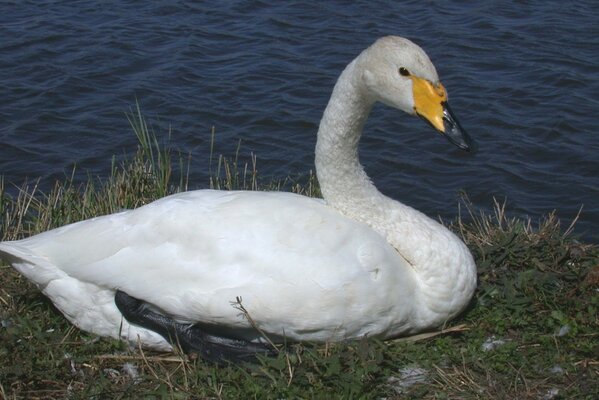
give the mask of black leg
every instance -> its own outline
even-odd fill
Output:
[[[198,326],[180,323],[169,317],[149,309],[144,302],[130,296],[124,292],[117,290],[115,297],[115,304],[127,320],[131,323],[153,331],[161,335],[174,346],[179,345],[185,353],[196,353],[204,359],[217,363],[222,363],[228,361],[236,362],[243,361],[255,361],[257,354],[269,356],[276,355],[276,350],[266,344],[249,342],[249,341],[210,334]]]

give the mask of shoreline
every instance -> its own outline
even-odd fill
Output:
[[[210,398],[332,397],[395,398],[591,398],[599,392],[598,328],[599,290],[599,247],[579,242],[552,212],[535,226],[531,221],[507,217],[505,204],[496,203],[492,214],[479,213],[466,205],[466,210],[456,210],[459,217],[448,225],[468,244],[477,262],[479,286],[469,307],[442,332],[382,342],[372,339],[332,344],[289,344],[287,352],[252,365],[216,367],[192,357],[131,349],[117,340],[99,338],[74,328],[35,287],[10,268],[0,263],[0,398],[123,398],[148,396]],[[0,180],[0,239],[14,239],[101,214],[132,208],[187,188],[185,158],[162,146],[152,135],[139,109],[128,117],[140,143],[137,153],[121,162],[113,159],[111,176],[103,181],[90,177],[86,184],[76,185],[68,177],[43,194],[32,183],[15,198],[4,195],[4,183]],[[250,164],[239,163],[239,147],[235,157],[216,156],[209,187],[217,189],[287,190],[311,196],[320,195],[313,173],[302,182],[283,180],[261,184],[253,155]]]

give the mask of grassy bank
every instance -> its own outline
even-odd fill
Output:
[[[365,340],[350,343],[321,345],[304,344],[291,347],[289,352],[253,365],[216,367],[192,357],[130,349],[120,341],[98,338],[72,327],[39,291],[7,266],[0,266],[0,398],[12,399],[29,398],[199,398],[421,398],[434,399],[493,398],[544,399],[596,398],[599,393],[599,248],[577,242],[552,214],[539,224],[507,218],[503,207],[498,204],[493,215],[481,215],[467,208],[450,226],[467,241],[477,261],[480,284],[470,307],[442,333],[384,342]],[[169,151],[168,147],[156,140],[138,111],[128,117],[141,143],[136,154],[123,162],[112,161],[112,175],[104,181],[90,177],[85,185],[76,185],[68,177],[43,194],[33,184],[25,185],[16,198],[7,196],[0,181],[0,237],[5,240],[23,237],[74,221],[139,206],[165,195],[187,189],[186,158]],[[312,175],[301,184],[288,181],[261,183],[256,175],[255,157],[241,163],[237,151],[231,158],[214,156],[210,186],[215,188],[289,190],[316,197],[319,191]]]

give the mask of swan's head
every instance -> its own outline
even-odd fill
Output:
[[[447,93],[444,87],[440,82],[435,68],[427,55],[419,46],[404,38],[393,36],[388,36],[380,39],[362,53],[356,61],[362,72],[361,77],[365,86],[370,94],[376,100],[422,118],[457,147],[468,151],[472,150],[473,142],[457,121],[450,109],[447,102]]]

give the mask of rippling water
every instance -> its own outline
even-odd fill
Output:
[[[456,216],[459,194],[465,192],[476,206],[488,210],[494,198],[507,198],[510,214],[538,218],[554,209],[568,223],[584,205],[577,231],[588,239],[599,239],[599,136],[596,131],[599,113],[599,15],[595,1],[556,1],[450,2],[404,1],[319,2],[229,1],[213,6],[187,1],[76,1],[42,1],[0,3],[0,174],[18,186],[26,179],[41,177],[46,187],[77,165],[80,180],[90,173],[101,176],[109,175],[111,155],[129,153],[137,146],[124,114],[138,101],[158,133],[172,131],[172,141],[179,150],[192,153],[191,187],[206,187],[211,126],[217,130],[217,152],[232,153],[241,138],[243,153],[256,152],[261,175],[281,177],[308,173],[313,167],[313,150],[318,122],[336,78],[346,64],[379,36],[394,34],[408,37],[423,46],[437,67],[461,123],[480,144],[477,155],[463,154],[433,133],[424,122],[378,105],[374,110],[362,142],[361,159],[380,190],[429,214],[450,218]]]

